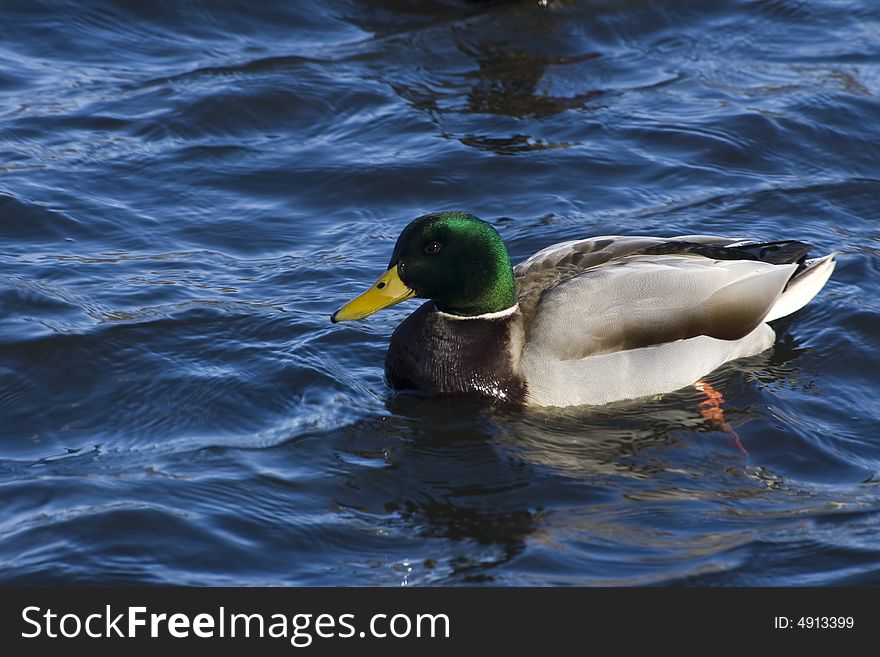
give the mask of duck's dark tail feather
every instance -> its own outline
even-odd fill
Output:
[[[812,249],[811,245],[798,241],[786,240],[780,241],[750,244],[728,247],[729,250],[742,254],[748,254],[753,259],[773,264],[790,264],[797,263],[803,267],[808,253]]]

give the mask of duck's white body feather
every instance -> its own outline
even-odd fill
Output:
[[[610,236],[557,244],[536,254],[518,266],[515,271],[524,288],[531,280],[536,288],[548,277],[568,270],[556,283],[544,287],[530,307],[533,315],[519,365],[527,386],[530,404],[561,406],[605,403],[674,391],[698,380],[727,361],[759,353],[772,345],[776,334],[766,322],[790,314],[804,305],[824,286],[834,267],[834,254],[806,262],[796,274],[798,264],[775,264],[754,260],[720,260],[694,255],[639,255],[634,252],[669,240],[727,247],[745,243],[741,239],[701,236],[666,238]]]
[[[671,392],[692,384],[727,361],[759,353],[773,345],[775,333],[769,325],[762,323],[743,339],[730,341],[701,336],[658,345],[587,357],[576,360],[561,360],[537,349],[526,348],[522,357],[522,365],[528,387],[529,403],[544,406],[598,405],[623,400]]]

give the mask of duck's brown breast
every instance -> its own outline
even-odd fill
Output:
[[[463,394],[478,395],[516,404],[524,403],[526,396],[526,384],[517,371],[523,343],[522,316],[518,311],[502,317],[486,318],[456,319],[437,311],[431,301],[424,304],[401,323],[392,336],[386,359],[386,377],[391,386],[399,390],[417,390],[432,394]]]

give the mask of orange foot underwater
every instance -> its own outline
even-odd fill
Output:
[[[699,391],[706,395],[706,399],[699,404],[701,415],[710,421],[715,426],[731,436],[737,449],[745,455],[750,455],[744,447],[738,434],[726,420],[722,406],[724,399],[722,393],[716,390],[707,381],[699,381],[693,385]]]

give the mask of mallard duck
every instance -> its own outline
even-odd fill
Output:
[[[835,267],[835,253],[807,260],[810,245],[792,240],[761,243],[699,234],[675,237],[605,236],[566,242],[547,247],[513,268],[501,237],[492,225],[470,214],[455,211],[427,214],[412,221],[399,236],[386,271],[371,288],[332,314],[332,322],[361,319],[381,309],[415,297],[429,300],[407,317],[392,334],[385,364],[387,381],[393,388],[436,394],[475,394],[511,403],[547,406],[594,405],[670,392],[691,385],[727,361],[759,353],[771,346],[776,336],[768,323],[799,310],[821,290]]]

